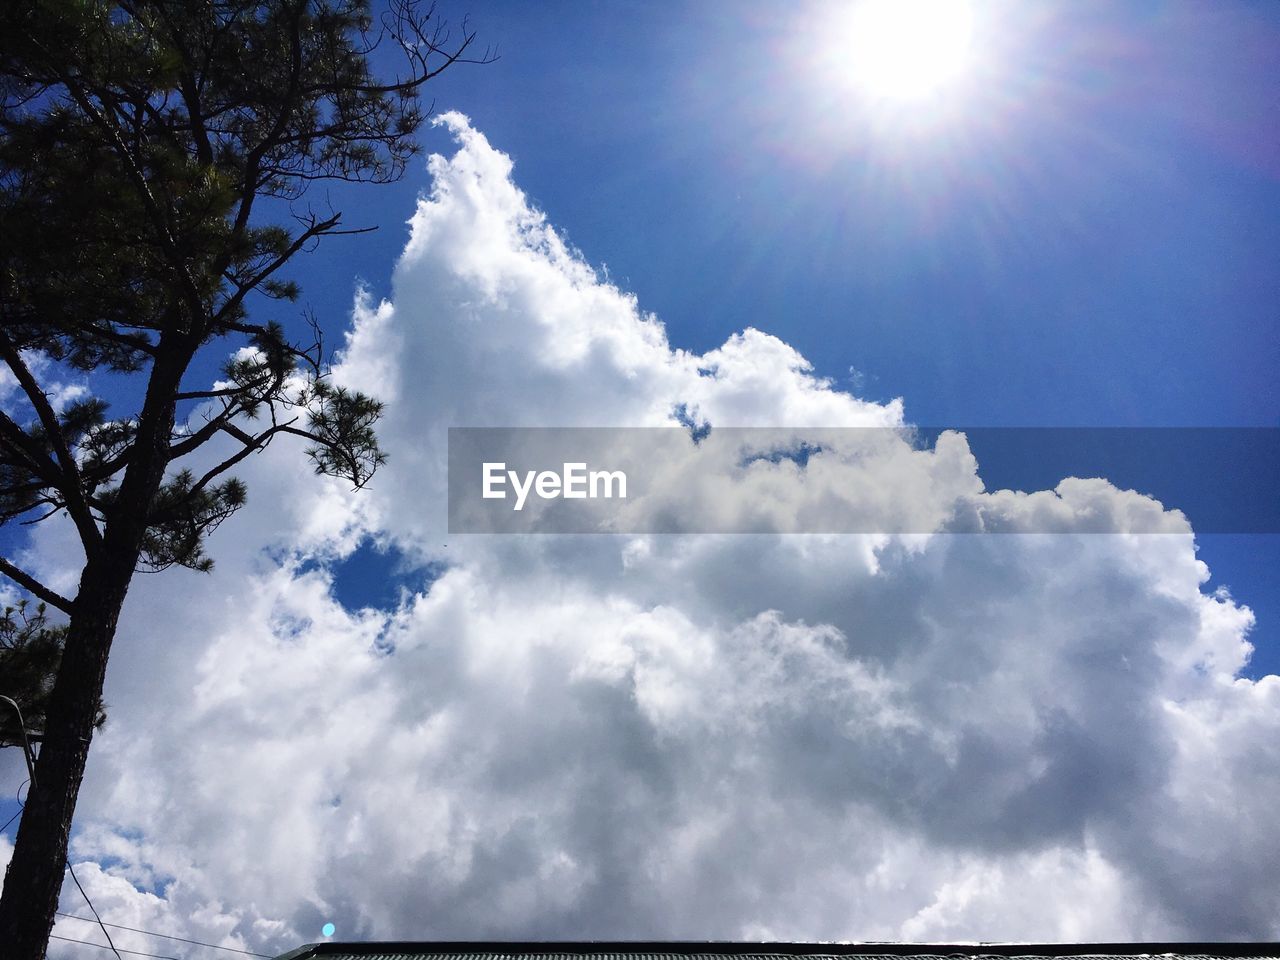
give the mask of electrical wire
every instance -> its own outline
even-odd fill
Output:
[[[0,829],[0,833],[3,833],[13,821],[17,819],[19,815],[23,812],[23,808],[20,807]]]
[[[110,926],[146,935],[249,956],[270,959],[270,956],[236,948],[231,948],[167,934],[159,933],[102,921],[91,900],[78,879],[68,859],[67,869],[85,901],[94,915],[94,920],[58,911],[55,915],[84,922],[96,922],[106,937],[108,944],[99,944],[50,934],[50,938],[94,946],[112,950],[119,960],[121,952],[146,957],[159,957],[163,960],[178,960],[170,957],[116,948],[106,927]],[[19,808],[0,829],[1,834],[26,808],[20,797],[22,786],[35,783],[35,759],[32,753],[19,707],[11,698],[0,696],[2,700],[8,702],[18,714],[18,721],[24,737],[24,752],[30,776],[28,780],[19,785],[17,793]]]
[[[50,938],[62,941],[98,947],[104,949],[112,949],[116,954],[123,953],[146,957],[155,958],[158,960],[178,960],[180,959],[167,955],[160,955],[125,949],[118,949],[113,946],[109,947],[105,944],[96,943],[91,941],[79,940],[54,934],[50,934]]]
[[[34,787],[36,782],[35,765],[35,759],[31,749],[30,740],[20,708],[16,701],[7,696],[0,695],[0,701],[4,701],[11,706],[17,715],[19,730],[22,736],[24,755],[28,767],[30,781]]]
[[[93,913],[101,929],[106,937],[111,950],[115,953],[117,960],[121,960],[119,952],[116,949],[108,931],[98,915],[96,909],[87,894],[84,890],[75,874],[69,858],[67,861],[67,868],[70,872],[73,880]]]
[[[271,956],[237,948],[232,948],[189,939],[173,935],[155,932],[113,923],[106,923],[105,925],[146,935],[174,940],[189,944],[243,954],[250,956],[264,958],[270,960]],[[93,923],[91,919],[61,912],[57,912],[57,916]]]
[[[56,911],[57,916],[89,922],[97,922],[108,942],[104,945],[50,934],[50,938],[111,949],[119,960],[121,952],[146,957],[160,957],[160,955],[117,949],[112,940],[107,926],[151,936],[164,938],[204,947],[269,959],[269,956],[235,948],[230,948],[170,935],[151,932],[118,924],[109,924],[102,921],[89,897],[77,877],[69,859],[67,869],[85,901],[94,915],[94,920]],[[35,759],[32,753],[20,709],[13,700],[5,696],[0,696],[0,700],[6,701],[17,713],[19,726],[24,738],[24,753],[30,775],[28,781],[18,786],[19,808],[0,829],[1,834],[26,809],[20,798],[22,787],[26,783],[35,784]],[[161,960],[178,960],[166,957]]]
[[[18,810],[13,814],[0,830],[1,834],[15,820],[25,811],[25,804],[21,797],[22,787],[31,782],[28,780],[19,785],[15,794],[15,799],[19,806]]]

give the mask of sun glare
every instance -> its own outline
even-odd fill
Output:
[[[969,64],[972,29],[972,10],[966,0],[862,0],[849,7],[837,35],[829,38],[841,48],[833,52],[842,59],[848,78],[865,94],[886,100],[915,101],[937,95],[960,78]]]

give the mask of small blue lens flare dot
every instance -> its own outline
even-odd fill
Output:
[[[323,924],[321,933],[326,937],[330,937],[334,935],[336,929],[334,924],[330,922]]]

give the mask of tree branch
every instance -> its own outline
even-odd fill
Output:
[[[307,242],[328,232],[340,223],[341,214],[338,213],[324,221],[312,221],[308,228],[299,235],[289,247],[269,264],[242,283],[237,281],[238,290],[219,309],[213,317],[215,323],[235,309],[244,299],[250,291],[260,286],[267,278],[291,259]]]
[[[169,447],[168,460],[172,462],[194,451],[212,438],[215,434],[229,425],[231,420],[241,412],[242,408],[239,402],[225,404],[224,409],[208,420],[200,429]]]
[[[158,4],[156,8],[168,31],[170,41],[178,51],[182,59],[184,68],[180,72],[180,81],[183,99],[186,103],[192,136],[196,147],[197,158],[200,163],[210,167],[214,162],[213,149],[204,120],[200,96],[195,77],[196,69],[190,52],[183,40],[182,31],[178,29],[164,4]],[[131,12],[137,20],[137,15]]]
[[[35,475],[41,478],[44,486],[58,486],[57,466],[44,451],[34,444],[32,438],[0,409],[0,432],[6,436],[7,442],[26,462],[26,466]]]
[[[79,469],[67,445],[56,416],[49,402],[6,334],[0,330],[0,354],[13,372],[36,411],[55,454],[62,473],[62,483],[57,486],[67,501],[67,508],[77,528],[86,551],[90,552],[101,546],[102,536],[85,501],[80,485]]]
[[[39,599],[69,614],[73,612],[74,606],[73,602],[63,597],[41,583],[3,557],[0,557],[0,572]]]
[[[243,446],[241,450],[204,474],[191,489],[192,494],[199,492],[211,481],[245,459],[253,453],[265,448],[275,434],[279,432],[289,432],[287,424],[274,426],[254,437],[230,423],[220,425],[220,429],[241,442]]]
[[[296,107],[303,65],[303,54],[299,27],[306,3],[296,4],[294,12],[294,23],[290,39],[290,54],[291,62],[289,88],[283,99],[281,111],[270,133],[249,152],[244,163],[243,192],[231,234],[238,240],[242,236],[248,224],[253,204],[258,192],[259,167],[268,150],[283,133]]]
[[[58,70],[59,78],[78,105],[92,121],[106,132],[128,175],[133,182],[163,242],[166,256],[179,280],[193,323],[201,320],[205,311],[193,278],[183,259],[159,203],[152,192],[146,178],[123,139],[116,124],[94,106],[84,89],[70,76]],[[95,94],[106,104],[106,99],[100,92]]]

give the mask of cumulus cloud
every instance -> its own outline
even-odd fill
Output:
[[[58,369],[48,356],[38,351],[22,351],[22,359],[35,377],[45,385],[45,391],[52,408],[59,413],[70,403],[88,395],[89,389],[83,378],[75,382],[67,382],[54,378],[70,373],[64,369]],[[15,375],[6,365],[0,369],[0,410],[15,412],[24,419],[31,415],[30,406]]]
[[[343,938],[761,938],[1097,940],[1280,937],[1280,829],[1269,811],[1280,782],[1280,678],[1242,679],[1253,615],[1227,596],[1202,591],[1208,574],[1182,515],[1102,480],[1065,479],[1055,492],[986,491],[963,438],[872,464],[948,503],[968,497],[991,523],[1020,534],[446,537],[446,430],[451,426],[664,426],[678,409],[719,426],[906,427],[903,403],[874,404],[837,389],[785,342],[750,328],[703,356],[674,348],[660,323],[573,252],[515,185],[511,161],[457,113],[443,116],[458,149],[430,160],[431,189],[415,210],[389,302],[359,296],[338,377],[389,402],[381,434],[391,462],[359,496],[298,469],[298,450],[276,445],[245,467],[251,503],[215,535],[215,574],[139,578],[126,608],[106,690],[111,722],[95,742],[72,857],[106,919],[266,953],[313,939],[327,919]],[[396,547],[415,564],[396,608],[349,610],[334,597],[334,563],[366,539]],[[33,546],[33,559],[55,568],[67,547],[54,526]],[[1165,534],[1128,534],[1137,515],[1160,518]]]

